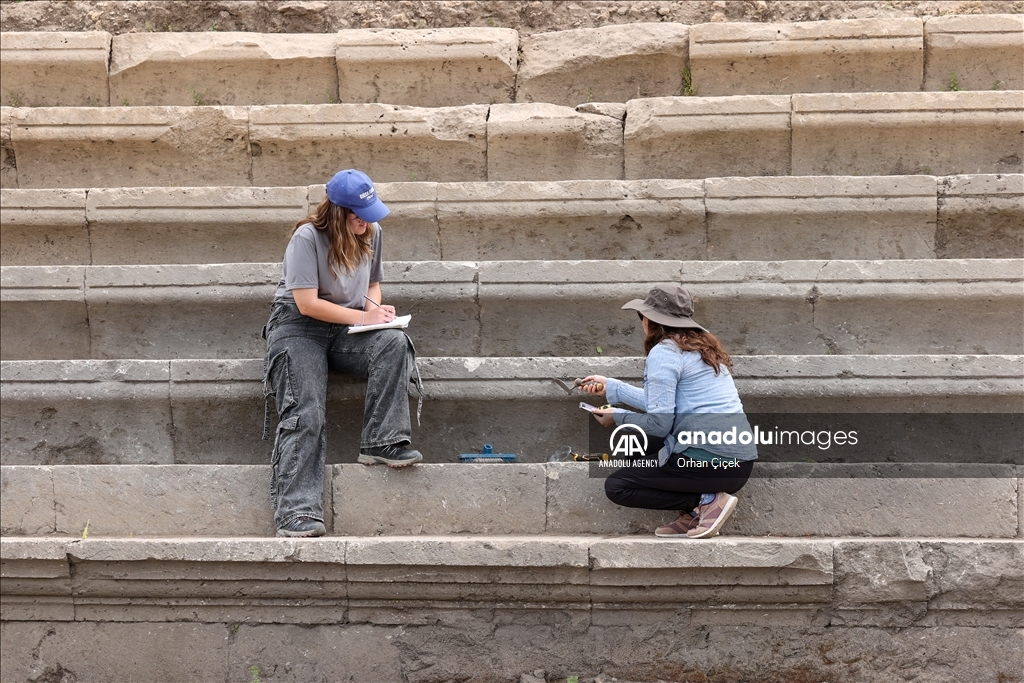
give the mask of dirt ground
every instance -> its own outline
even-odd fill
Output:
[[[645,0],[630,2],[619,0],[533,1],[409,0],[387,1],[287,0],[255,1],[183,0],[0,0],[0,31],[104,30],[115,34],[150,31],[247,31],[271,33],[331,32],[347,28],[433,28],[467,26],[514,27],[523,34],[626,23],[667,21],[689,24],[724,21],[792,22],[817,20],[992,13],[1024,13],[1024,0],[865,1],[699,0]]]

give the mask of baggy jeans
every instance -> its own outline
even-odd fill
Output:
[[[264,399],[274,398],[280,421],[277,428],[272,457],[271,504],[275,510],[275,522],[278,529],[301,516],[323,521],[322,493],[326,453],[326,412],[328,369],[368,379],[360,444],[360,450],[412,441],[407,387],[412,378],[419,384],[415,368],[415,350],[407,335],[401,329],[388,329],[349,335],[347,325],[327,323],[302,315],[293,302],[275,301],[264,334],[268,344],[264,363]],[[265,417],[264,438],[268,437],[269,409]]]

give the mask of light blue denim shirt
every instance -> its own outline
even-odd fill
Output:
[[[703,362],[697,351],[682,351],[672,340],[664,340],[650,351],[646,359],[643,389],[609,378],[606,388],[607,401],[613,404],[626,404],[645,411],[645,414],[618,409],[613,416],[616,424],[636,424],[650,436],[665,437],[665,446],[659,454],[659,464],[664,465],[672,453],[681,453],[689,447],[679,442],[678,435],[684,431],[709,433],[715,431],[738,434],[751,431],[732,377],[727,367],[721,366],[718,376],[712,367]],[[720,456],[745,461],[758,459],[754,443],[742,444],[738,440],[734,443],[714,443],[694,444],[698,448]]]

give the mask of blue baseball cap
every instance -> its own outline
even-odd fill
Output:
[[[326,185],[326,193],[329,200],[335,204],[351,210],[361,219],[371,223],[379,221],[389,214],[390,210],[386,206],[377,196],[373,183],[365,173],[354,169],[339,171]]]

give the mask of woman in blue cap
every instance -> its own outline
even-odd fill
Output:
[[[311,214],[296,224],[284,255],[281,278],[264,333],[267,344],[264,387],[266,398],[273,396],[280,416],[272,457],[271,494],[278,536],[303,537],[324,535],[322,503],[323,477],[326,454],[326,409],[328,369],[368,378],[358,461],[367,465],[384,464],[390,467],[406,467],[422,460],[421,453],[410,448],[411,432],[407,387],[411,378],[419,384],[412,343],[401,329],[387,329],[348,335],[349,326],[389,323],[395,319],[395,308],[382,302],[382,231],[377,222],[391,212],[379,198],[368,175],[351,169],[338,172],[326,185],[327,198]]]

